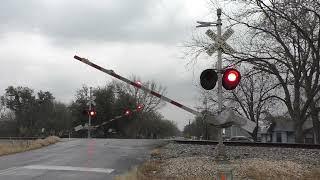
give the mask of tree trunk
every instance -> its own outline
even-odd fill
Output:
[[[311,117],[313,125],[314,141],[315,144],[320,144],[320,127],[319,114],[320,108],[318,108],[316,107],[316,103],[314,102],[313,101],[310,105]]]
[[[312,103],[311,108],[311,116],[313,123],[313,130],[315,137],[314,136],[315,140],[315,144],[320,144],[320,126],[319,115],[319,111],[320,109],[316,108],[314,103],[313,105]]]
[[[315,137],[314,136],[315,140],[315,144],[320,144],[320,123],[318,113],[314,115],[312,115],[313,126],[313,130]]]
[[[254,130],[252,134],[250,133],[252,137],[255,142],[257,141],[258,127],[258,125],[257,125]]]

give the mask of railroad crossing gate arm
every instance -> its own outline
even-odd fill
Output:
[[[219,127],[224,128],[229,127],[233,125],[237,126],[251,133],[253,133],[254,130],[256,126],[256,124],[248,119],[236,114],[234,111],[228,108],[223,111],[217,116],[212,119],[213,116],[208,117],[206,120],[209,124]]]
[[[145,87],[138,83],[132,81],[117,74],[113,71],[112,70],[108,70],[98,65],[93,63],[87,59],[79,57],[80,56],[75,55],[74,58],[84,63],[101,71],[118,79],[135,87],[141,89],[146,92],[155,96],[180,108],[195,115],[201,116],[202,114],[199,112],[181,104],[167,97],[160,94]]]

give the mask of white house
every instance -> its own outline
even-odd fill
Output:
[[[295,143],[295,139],[294,122],[289,118],[279,118],[274,120],[274,123],[268,128],[264,128],[259,131],[259,133],[261,137],[261,142],[285,143]],[[314,135],[312,129],[313,128],[312,121],[313,120],[309,119],[303,124],[303,129],[305,132],[304,143],[311,144],[315,143],[314,142]]]

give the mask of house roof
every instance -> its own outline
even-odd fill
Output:
[[[311,118],[310,118],[306,120],[303,125],[303,130],[309,129],[313,128],[313,122]]]
[[[292,121],[292,120],[288,118],[285,118],[281,117],[283,118],[278,118],[274,120],[274,125],[272,129],[270,130],[273,131],[289,131],[293,132],[294,130],[294,121]]]
[[[294,125],[295,127],[294,121],[293,121],[289,118],[283,118],[283,117],[274,120],[274,124],[272,128],[268,130],[275,131],[286,131],[293,132],[295,130]],[[309,119],[305,121],[303,125],[303,130],[309,129],[313,127],[313,124],[311,119]]]
[[[270,127],[263,126],[259,127],[258,132],[258,133],[263,134],[267,134],[268,132],[268,128]]]

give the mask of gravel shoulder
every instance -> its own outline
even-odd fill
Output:
[[[233,146],[226,146],[226,149],[230,162],[227,166],[233,169],[234,179],[291,179],[320,179],[320,149],[302,149],[263,147]],[[217,169],[221,166],[214,161],[215,151],[215,145],[200,145],[180,144],[170,143],[154,151],[151,155],[151,159],[144,168],[144,172],[154,179],[214,179],[217,173]]]

